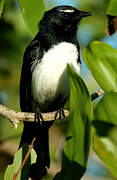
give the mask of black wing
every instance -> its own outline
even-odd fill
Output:
[[[33,65],[34,60],[35,61],[34,65],[39,62],[40,50],[40,41],[35,37],[33,41],[31,43],[27,48],[24,54],[22,68],[21,74],[20,87],[20,106],[22,111],[27,112],[32,112],[32,108],[31,101],[32,103],[31,89],[32,73],[33,67],[32,69]]]
[[[33,169],[34,167],[34,170],[30,172],[30,174],[31,176],[35,175],[35,168],[39,167],[38,168],[36,172],[36,175],[38,172],[40,176],[43,176],[43,172],[45,176],[46,172],[47,174],[47,167],[49,168],[50,161],[49,152],[48,132],[49,126],[50,128],[50,123],[51,123],[52,126],[52,122],[51,122],[49,122],[47,128],[45,124],[44,127],[40,126],[38,123],[32,122],[34,123],[28,122],[24,122],[24,128],[21,139],[20,143],[19,148],[23,146],[25,143],[31,144],[33,138],[36,137],[36,139],[33,147],[37,155],[37,158],[36,163],[33,164],[31,168]],[[40,51],[40,41],[39,41],[36,36],[33,41],[31,43],[27,48],[24,54],[22,69],[21,75],[20,88],[20,102],[21,110],[25,112],[33,112],[32,109],[32,104],[33,98],[31,94],[31,88],[32,74],[33,68],[37,65],[35,64],[39,63],[42,56],[42,51]]]

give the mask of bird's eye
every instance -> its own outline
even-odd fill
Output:
[[[68,17],[69,16],[68,13],[63,13],[64,18],[65,17]]]
[[[68,14],[65,13],[64,16],[67,17],[68,17]]]

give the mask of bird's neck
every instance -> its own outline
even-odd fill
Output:
[[[43,47],[46,47],[47,49],[47,50],[52,47],[55,43],[56,44],[63,42],[63,41],[75,44],[77,43],[77,37],[76,33],[77,31],[77,27],[75,28],[74,29],[69,26],[68,28],[68,26],[65,28],[66,27],[62,28],[52,27],[50,28],[49,26],[45,26],[40,28],[39,35],[41,39],[41,41],[43,45]]]

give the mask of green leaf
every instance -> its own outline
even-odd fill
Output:
[[[4,0],[0,0],[0,16],[1,18],[3,8],[4,2]]]
[[[89,154],[91,139],[92,130],[91,128],[92,112],[92,108],[90,96],[86,86],[85,85],[83,81],[72,69],[68,64],[68,72],[70,83],[71,92],[70,95],[70,115],[69,117],[67,131],[66,136],[66,140],[63,154],[62,165],[62,169],[60,173],[55,176],[55,180],[60,179],[70,180],[73,179],[80,179],[83,175],[86,169]]]
[[[93,142],[93,147],[95,151],[106,166],[117,179],[117,143],[116,139],[117,135],[117,111],[116,113],[117,105],[117,93],[113,93],[115,92],[111,93],[107,93],[103,98],[98,104],[95,110],[94,117],[94,121],[93,123],[96,130],[96,134],[94,135]]]
[[[101,87],[105,92],[109,92],[112,91],[117,92],[117,50],[113,48],[109,45],[103,42],[95,41],[93,41],[85,48],[83,53],[83,57],[88,67],[91,71],[94,77]]]
[[[21,165],[22,161],[24,158],[26,153],[27,153],[29,147],[30,146],[26,145],[24,146],[17,151],[15,155],[14,162],[12,165],[8,165],[7,170],[6,169],[4,180],[8,180],[8,179],[12,180],[14,174],[17,172]],[[34,150],[32,148],[31,153],[26,162],[22,170],[19,174],[17,178],[17,180],[21,180],[28,179],[29,169],[30,164],[34,163],[36,160],[36,154]]]
[[[33,0],[35,1],[29,0],[18,0],[18,1],[20,5],[21,12],[23,16],[25,22],[29,28],[29,29],[31,32],[34,37],[36,33],[37,33],[38,29],[38,24],[42,17],[45,10],[44,0]]]
[[[114,125],[117,126],[117,93],[111,92],[113,93],[107,93],[101,100],[98,104],[95,110],[94,116],[94,120],[97,121],[102,121],[113,125],[114,127]]]
[[[93,137],[93,148],[96,153],[103,162],[105,165],[115,177],[117,180],[117,148],[109,138],[101,138],[95,134]]]
[[[107,14],[114,16],[117,16],[117,0],[111,0],[108,7],[107,12]]]

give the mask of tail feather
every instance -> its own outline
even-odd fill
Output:
[[[21,139],[20,143],[19,148],[23,146],[23,145],[27,143],[27,144],[31,144],[32,141],[35,136],[36,139],[34,143],[33,147],[37,155],[36,163],[35,164],[37,168],[38,166],[38,171],[41,172],[39,171],[44,171],[45,169],[50,167],[50,163],[49,150],[49,138],[48,133],[49,127],[53,124],[50,122],[43,122],[41,126],[40,123],[32,122],[34,123],[30,122],[24,122],[24,128]],[[33,169],[35,169],[34,167]]]

